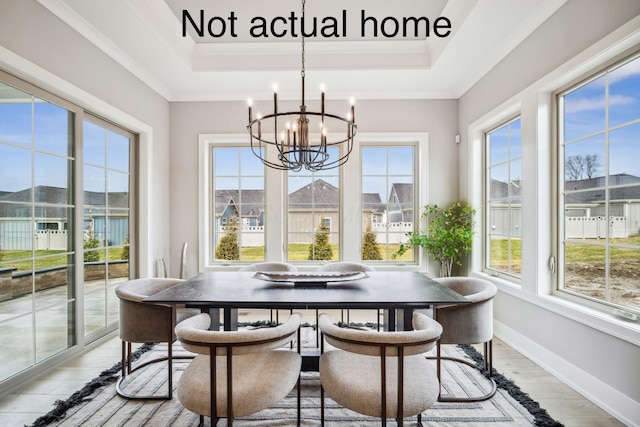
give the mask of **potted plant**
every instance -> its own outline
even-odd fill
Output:
[[[411,247],[423,247],[440,265],[440,277],[450,277],[453,265],[462,265],[461,259],[471,250],[475,224],[474,217],[476,210],[469,205],[456,202],[446,208],[441,208],[434,204],[429,204],[423,207],[421,217],[426,219],[426,228],[417,232],[410,232],[406,234],[409,238],[408,242],[401,244],[395,255],[400,255]]]

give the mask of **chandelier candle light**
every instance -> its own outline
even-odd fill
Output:
[[[277,86],[274,85],[273,104],[273,113],[263,116],[252,117],[252,100],[248,101],[249,123],[247,127],[250,137],[252,152],[267,166],[281,170],[300,171],[303,167],[310,171],[316,171],[337,168],[347,161],[353,147],[353,139],[357,132],[354,103],[352,97],[350,111],[345,118],[325,111],[325,90],[321,88],[320,112],[308,111],[305,102],[305,38],[302,34],[302,65],[301,72],[302,94],[299,111],[285,112],[278,112]],[[312,117],[320,122],[318,135],[310,135],[310,121]],[[277,161],[267,159],[267,145],[277,148]],[[305,0],[302,0],[302,11],[301,24],[304,29]],[[338,150],[328,150],[335,146]],[[338,151],[333,156],[331,151]]]

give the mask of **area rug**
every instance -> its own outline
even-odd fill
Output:
[[[170,401],[137,401],[124,399],[115,393],[115,383],[121,374],[119,362],[66,400],[56,402],[54,410],[34,422],[32,427],[53,426],[67,427],[120,426],[198,426],[199,416],[183,408],[176,396]],[[563,426],[551,417],[514,384],[494,370],[494,379],[498,385],[498,390],[494,397],[484,402],[464,403],[438,403],[423,413],[422,421],[425,426],[469,427],[474,426]],[[488,386],[486,379],[476,370],[459,363],[443,363],[442,394],[459,396],[483,394]],[[296,390],[272,408],[236,420],[234,426],[296,426]],[[304,372],[302,378],[302,426],[320,426],[320,379],[316,372]],[[344,408],[327,397],[325,401],[325,426],[345,426],[366,427],[380,425],[379,419],[361,415]],[[152,364],[137,374],[135,382],[123,384],[130,391],[148,393],[166,391],[166,363]],[[460,357],[466,357],[482,364],[482,355],[471,346],[442,346],[445,354]],[[166,344],[144,345],[137,353],[140,361],[166,353]],[[174,363],[174,388],[190,360],[176,359]],[[187,354],[177,342],[174,346],[174,355]],[[405,425],[416,425],[416,418],[405,418]],[[221,419],[217,425],[222,427],[227,425],[225,419]],[[306,335],[310,337],[315,336],[315,332],[311,330]],[[210,420],[205,417],[205,426],[210,426]],[[388,425],[395,426],[396,422],[389,420]]]

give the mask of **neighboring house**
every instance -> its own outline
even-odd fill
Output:
[[[374,227],[378,224],[383,224],[386,220],[386,205],[381,200],[380,194],[376,193],[363,193],[362,205],[363,213],[363,223],[365,227],[370,224]]]
[[[394,183],[392,185],[388,201],[388,223],[412,223],[414,215],[413,208],[413,202],[414,198],[413,189],[413,184],[403,183]]]
[[[288,195],[288,229],[296,231],[290,234],[289,238],[291,242],[302,243],[309,243],[313,241],[315,232],[318,228],[321,220],[332,235],[330,234],[329,242],[336,243],[339,236],[335,233],[339,230],[339,192],[338,188],[320,178]]]
[[[323,179],[318,179],[288,195],[288,219],[290,232],[289,241],[297,243],[309,243],[313,241],[314,235],[321,221],[333,233],[330,237],[331,242],[337,241],[339,226],[339,189]],[[264,190],[215,190],[215,229],[220,233],[224,232],[231,216],[237,216],[243,233],[243,246],[259,245],[262,240],[251,236],[251,232],[262,233],[264,224]],[[396,201],[392,206],[391,216],[387,210],[387,204],[382,202],[380,193],[363,193],[362,198],[363,226],[370,224],[374,227],[387,225],[387,221],[398,224],[398,231],[401,224],[413,223],[413,184],[394,184],[389,201]],[[412,230],[411,226],[406,230]]]
[[[623,173],[609,176],[609,196],[608,211],[605,202],[606,195],[604,190],[605,182],[605,176],[565,182],[565,217],[565,233],[568,238],[604,238],[608,227],[610,238],[623,238],[640,234],[640,177]]]
[[[38,186],[34,188],[33,199],[37,204],[42,202],[42,206],[36,206],[33,213],[29,205],[19,203],[32,201],[32,189],[27,189],[15,192],[3,192],[0,196],[0,248],[8,250],[32,250],[35,241],[35,250],[65,250],[69,247],[67,233],[68,227],[67,220],[68,214],[66,205],[74,203],[68,199],[68,191],[64,188],[48,186]],[[120,192],[105,193],[86,191],[84,195],[85,210],[84,231],[91,230],[96,238],[111,246],[123,245],[129,231],[128,213],[129,201],[129,194]],[[109,200],[109,212],[105,212],[107,196]]]
[[[616,238],[623,238],[640,234],[640,177],[627,174],[609,175],[609,186],[613,187],[609,193],[608,213],[605,201],[605,176],[585,179],[565,181],[565,234],[567,238],[579,239],[584,238],[604,238],[609,227],[609,237]],[[521,205],[520,181],[511,181],[511,199],[508,193],[508,183],[496,180],[491,180],[491,221],[490,225],[495,234],[506,234],[510,214],[513,229],[511,235],[520,236],[519,227],[515,230],[515,225],[520,225]]]

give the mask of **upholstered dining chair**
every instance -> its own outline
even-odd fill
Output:
[[[298,268],[291,264],[282,262],[260,262],[247,265],[243,266],[237,271],[262,272],[296,272]],[[279,323],[279,314],[278,310],[275,310],[275,320],[276,324]],[[270,310],[270,323],[273,323],[274,319],[274,310]]]
[[[215,426],[219,418],[227,418],[227,425],[231,427],[235,417],[248,415],[267,408],[281,400],[298,384],[298,426],[300,422],[300,389],[299,384],[302,359],[300,353],[299,330],[301,315],[294,312],[284,324],[271,328],[237,331],[209,331],[211,320],[208,314],[202,314],[188,319],[177,325],[175,331],[184,348],[198,354],[186,369],[179,380],[177,390],[178,399],[185,408],[200,415],[200,425],[204,425],[204,416],[211,416],[211,425]],[[296,339],[297,334],[297,352],[282,348]]]
[[[387,418],[396,418],[398,426],[402,426],[405,417],[418,415],[418,425],[422,425],[421,414],[437,400],[439,386],[435,365],[424,357],[423,353],[431,350],[442,333],[442,327],[435,321],[422,313],[414,313],[412,320],[414,331],[387,332],[367,331],[339,327],[333,324],[330,316],[323,312],[320,316],[320,328],[323,336],[319,366],[321,383],[321,425],[324,425],[324,391],[340,405],[362,414],[381,418],[382,426],[386,426]],[[337,349],[324,352],[324,341]]]
[[[493,299],[497,292],[496,286],[488,281],[476,278],[462,277],[447,277],[433,279],[467,298],[471,303],[453,305],[437,306],[434,311],[434,318],[443,326],[443,333],[436,347],[436,356],[431,358],[437,360],[438,380],[441,378],[442,361],[447,360],[467,365],[476,369],[481,370],[473,363],[465,359],[441,355],[441,344],[484,344],[484,369],[487,378],[490,382],[488,392],[480,396],[464,397],[457,397],[453,396],[443,397],[439,395],[438,400],[442,402],[472,402],[486,400],[492,397],[495,393],[497,388],[492,376]]]
[[[145,278],[126,281],[116,287],[115,292],[120,301],[119,314],[119,333],[122,344],[122,374],[116,385],[116,390],[118,394],[126,398],[147,400],[154,399],[172,399],[173,384],[172,361],[178,359],[193,358],[193,356],[173,356],[172,344],[175,340],[174,329],[175,325],[186,318],[200,313],[199,309],[175,308],[174,306],[143,303],[143,299],[173,286],[183,281],[179,279],[161,278]],[[168,388],[166,394],[156,395],[138,395],[125,391],[123,384],[127,376],[149,364],[162,362],[167,361],[168,379]],[[132,343],[162,343],[168,343],[167,355],[146,361],[133,366],[132,355]]]
[[[362,263],[350,262],[331,262],[326,264],[319,267],[316,271],[325,272],[357,272],[361,271],[365,272],[370,271],[375,271],[374,267]],[[379,310],[376,310],[376,318],[377,330],[380,331],[380,314]],[[350,323],[350,314],[349,310],[346,310],[346,322],[348,326]],[[345,322],[344,321],[344,314],[345,310],[341,310],[341,321]]]

